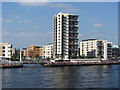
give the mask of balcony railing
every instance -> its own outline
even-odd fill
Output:
[[[69,37],[69,39],[79,39],[76,37]]]

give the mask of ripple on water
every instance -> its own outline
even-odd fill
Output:
[[[43,67],[39,65],[27,65],[27,67],[12,69],[3,69],[3,74],[2,72],[3,78],[3,87],[10,88],[14,87],[15,88],[25,87],[29,88],[33,87],[40,88],[46,87],[55,88],[53,87],[62,88],[86,88],[103,87],[103,88],[110,87],[118,87],[117,76],[118,78],[118,66],[113,65],[97,66],[86,66],[78,67],[80,66],[74,67]]]

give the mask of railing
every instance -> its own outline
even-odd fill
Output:
[[[4,58],[5,59],[0,58],[0,65],[11,64],[22,64],[24,62],[22,61],[15,61],[7,60]]]
[[[2,61],[1,60],[0,65],[10,64],[9,65],[22,64],[23,64],[23,62],[17,61]]]

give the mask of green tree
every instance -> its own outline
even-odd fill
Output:
[[[51,59],[49,57],[45,59],[48,61]]]
[[[36,53],[35,58],[39,58],[39,54],[37,54]]]
[[[12,60],[15,61],[16,61],[17,57],[17,54],[13,54],[11,57]]]

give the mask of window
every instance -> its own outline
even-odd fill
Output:
[[[4,49],[5,49],[5,46],[1,47]]]
[[[5,50],[2,51],[5,52]]]

